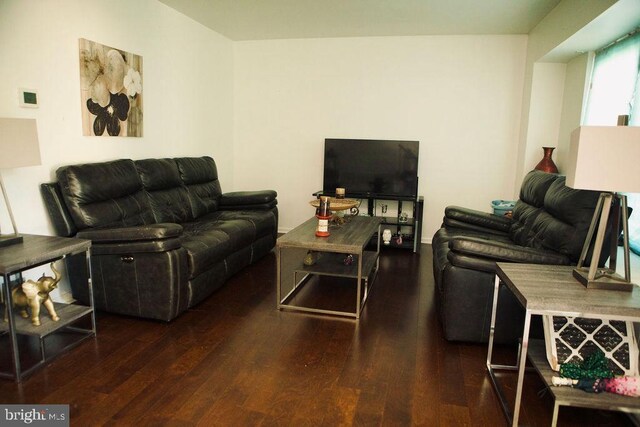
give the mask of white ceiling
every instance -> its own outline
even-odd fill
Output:
[[[558,4],[561,0],[159,0],[167,5],[234,41],[248,40],[370,36],[449,35],[510,34],[526,34]]]
[[[596,18],[540,59],[545,62],[566,62],[574,56],[582,52],[593,51],[597,50],[621,37],[626,34],[640,27],[640,0],[619,0],[606,11],[606,12]]]

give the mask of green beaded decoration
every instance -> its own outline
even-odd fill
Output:
[[[570,362],[561,364],[560,369],[560,374],[562,377],[574,379],[590,379],[611,378],[614,376],[612,371],[609,367],[608,360],[605,355],[601,350],[596,350],[581,362]]]

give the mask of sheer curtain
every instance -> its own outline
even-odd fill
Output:
[[[618,115],[630,115],[629,124],[640,126],[640,34],[637,29],[634,34],[604,49],[596,54],[584,121],[584,125],[616,125]],[[640,254],[640,194],[627,194],[629,205],[633,208],[633,212],[629,219],[629,236],[631,249],[636,253]],[[638,159],[638,167],[640,167],[640,159]]]

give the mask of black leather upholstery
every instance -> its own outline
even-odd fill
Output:
[[[68,237],[75,235],[77,232],[77,228],[71,217],[70,213],[65,204],[58,183],[43,183],[41,186],[41,193],[48,213],[53,225],[55,231],[59,236]]]
[[[221,286],[229,277],[266,254],[275,246],[278,222],[277,193],[270,190],[222,194],[215,163],[211,157],[193,158],[126,160],[61,167],[57,172],[58,183],[42,184],[41,190],[56,232],[64,236],[76,236],[92,240],[92,265],[95,302],[98,309],[110,312],[168,321],[205,298]],[[89,302],[85,278],[73,275],[78,269],[70,267],[70,281],[74,297],[85,303]]]
[[[446,208],[445,209],[445,219],[452,224],[466,224],[470,226],[478,226],[477,230],[488,231],[494,231],[497,233],[506,233],[509,231],[511,224],[511,220],[505,217],[498,216],[487,213],[480,212],[466,208],[455,206],[451,206]]]
[[[150,224],[155,222],[148,196],[145,192],[139,175],[132,160],[117,160],[111,162],[68,166],[58,169],[56,174],[63,198],[73,221],[78,229],[102,227],[132,226]]]
[[[176,162],[170,159],[148,159],[136,161],[135,164],[141,179],[145,191],[147,192],[154,216],[156,222],[169,222],[180,223],[194,220],[189,194],[181,179]]]
[[[437,305],[446,340],[473,342],[484,342],[488,341],[496,262],[512,262],[565,265],[577,263],[599,196],[598,192],[571,189],[565,186],[565,177],[533,170],[525,177],[511,218],[494,216],[486,213],[453,206],[446,208],[442,228],[434,235],[432,243]],[[524,311],[505,286],[501,284],[498,320],[500,333],[497,337],[498,342],[513,342],[521,336]],[[603,254],[599,264],[604,264],[607,255]],[[609,240],[612,234],[609,230],[606,235]]]
[[[194,218],[200,217],[209,213],[214,212],[218,209],[219,200],[222,194],[220,184],[218,178],[217,168],[214,161],[211,157],[204,157],[200,158],[181,158],[175,159],[183,182],[186,187],[189,194]]]

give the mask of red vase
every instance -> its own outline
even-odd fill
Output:
[[[552,159],[552,154],[555,147],[542,147],[544,151],[544,155],[541,161],[536,165],[534,169],[549,173],[558,173],[558,169]]]

